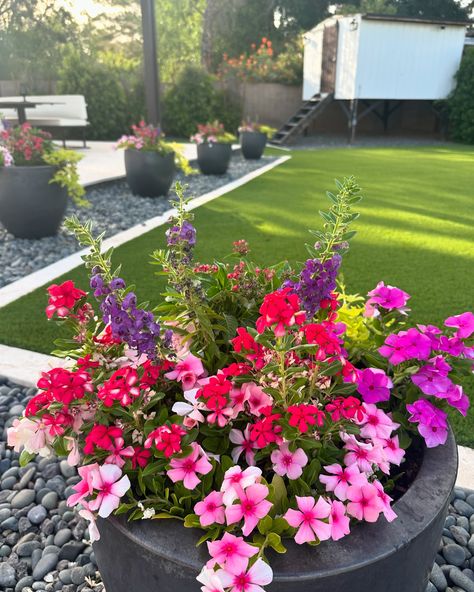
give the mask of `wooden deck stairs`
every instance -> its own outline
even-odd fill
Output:
[[[325,109],[334,99],[334,93],[327,94],[316,94],[307,101],[304,102],[300,108],[274,135],[270,142],[270,145],[283,146],[289,143],[295,139],[297,135],[303,133],[313,120],[321,114]]]

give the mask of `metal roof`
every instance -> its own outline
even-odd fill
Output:
[[[370,13],[361,14],[363,20],[371,20],[401,22],[420,24],[448,25],[453,26],[462,26],[466,27],[472,25],[472,22],[468,21],[459,21],[443,19],[434,19],[411,17]]]

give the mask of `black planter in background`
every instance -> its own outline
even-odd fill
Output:
[[[251,160],[254,159],[260,159],[266,146],[267,138],[266,134],[259,132],[252,132],[246,131],[240,133],[240,141],[242,153],[245,159]]]
[[[167,195],[176,174],[175,157],[174,152],[163,156],[153,151],[127,149],[124,156],[127,182],[132,192],[137,195],[144,197],[157,197]]]
[[[57,169],[53,166],[47,165],[41,166],[22,166],[0,167],[0,221],[9,232],[19,238],[36,239],[57,234],[66,210],[68,198],[66,190],[56,183],[50,183]]]
[[[221,175],[226,173],[229,165],[232,154],[232,145],[229,143],[203,143],[197,145],[197,159],[200,172],[206,175]]]
[[[451,431],[446,445],[426,450],[419,472],[409,489],[393,506],[398,518],[390,524],[381,516],[376,524],[360,523],[352,526],[352,534],[339,541],[325,541],[316,548],[284,540],[288,553],[281,555],[273,554],[269,555],[274,574],[274,582],[266,588],[271,592],[424,592],[439,544],[450,499],[457,473],[457,448]],[[199,584],[194,579],[209,558],[206,545],[195,546],[203,531],[184,528],[181,522],[170,520],[146,520],[127,522],[126,517],[121,516],[97,521],[102,538],[93,545],[99,568],[106,590],[113,592],[147,592],[153,590],[161,592],[199,592]]]

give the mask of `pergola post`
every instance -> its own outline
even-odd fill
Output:
[[[159,80],[157,54],[157,40],[155,10],[155,0],[141,0],[142,27],[143,35],[144,78],[146,103],[148,123],[158,126],[160,122],[159,87]]]

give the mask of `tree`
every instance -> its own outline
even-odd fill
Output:
[[[417,18],[425,18],[455,20],[470,20],[470,16],[474,8],[474,0],[463,2],[459,0],[359,0],[355,2],[352,0],[351,4],[342,4],[338,6],[338,13],[363,12],[380,13]]]
[[[469,48],[464,55],[460,68],[457,74],[457,85],[451,96],[447,102],[447,110],[451,135],[457,141],[474,144],[474,49]]]

